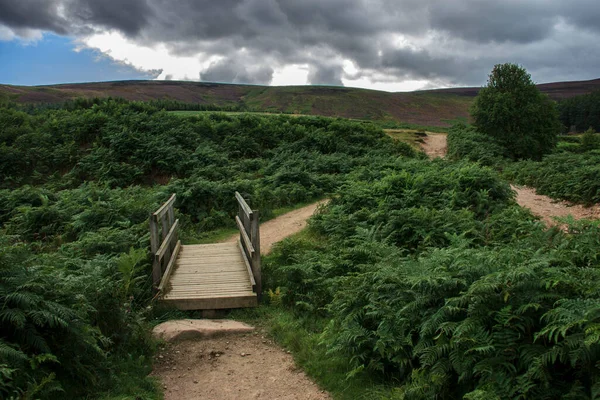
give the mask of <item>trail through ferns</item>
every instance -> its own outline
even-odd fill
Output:
[[[535,189],[523,186],[510,185],[517,195],[516,200],[521,207],[527,208],[534,214],[542,218],[546,225],[551,226],[556,225],[555,217],[566,217],[570,215],[576,220],[583,219],[600,219],[600,206],[585,207],[581,205],[574,204],[564,201],[557,201],[547,196],[536,194]],[[431,158],[444,157],[447,149],[446,138],[446,134],[436,134],[427,136],[421,146],[424,152]]]
[[[189,341],[167,346],[162,350],[155,365],[155,375],[159,377],[165,391],[165,399],[188,399],[200,397],[210,399],[258,398],[307,399],[326,399],[331,398],[307,378],[305,374],[295,366],[292,356],[280,348],[262,333],[246,335],[229,336],[199,341]],[[576,219],[600,217],[600,207],[596,206],[588,208],[566,202],[558,202],[546,196],[537,195],[533,188],[512,186],[517,194],[517,202],[542,218],[547,225],[555,224],[553,217],[564,217],[571,215]],[[261,248],[264,254],[268,254],[274,244],[306,228],[307,221],[325,201],[320,201],[282,215],[261,225]],[[424,140],[421,147],[431,158],[444,157],[446,153],[446,134],[430,134]],[[238,235],[226,239],[227,242],[237,240]]]
[[[225,336],[218,338],[169,344],[158,353],[153,374],[159,378],[164,390],[165,400],[206,399],[276,398],[281,399],[323,400],[330,398],[328,394],[318,388],[294,363],[293,356],[273,343],[263,331],[252,334]],[[274,244],[304,229],[308,220],[326,199],[309,205],[282,215],[260,225],[261,251],[266,255]],[[231,241],[237,240],[238,234],[226,240]]]
[[[292,211],[291,211],[260,225],[260,248],[263,255],[270,253],[272,246],[276,243],[294,234],[299,232],[306,227],[308,219],[314,214],[318,207],[327,203],[327,200],[323,200]],[[226,240],[226,242],[233,242],[237,240],[240,235],[236,234]]]

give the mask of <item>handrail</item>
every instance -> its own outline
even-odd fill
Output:
[[[174,215],[174,204],[177,196],[173,193],[170,198],[155,212],[150,214],[149,221],[151,248],[153,263],[152,269],[153,285],[156,291],[164,289],[163,278],[163,274],[167,275],[173,267],[178,253],[181,246],[178,240],[178,234],[179,220],[175,220]]]
[[[244,251],[240,240],[238,240],[238,247],[240,248],[243,260],[249,274],[250,279],[253,290],[256,290],[256,281],[254,277],[250,263],[250,262]]]
[[[175,201],[176,197],[176,194],[172,194],[170,198],[155,212],[152,214],[156,216],[156,217],[160,219],[173,205]]]
[[[178,240],[172,255],[166,268],[163,276],[158,287],[158,292],[163,292],[174,268],[175,263],[176,259],[181,247],[181,241]]]
[[[237,198],[238,203],[241,208],[245,213],[248,217],[253,214],[253,212],[242,196],[241,197],[240,193],[236,191],[235,194],[236,200]]]
[[[251,278],[256,283],[253,286],[259,300],[261,296],[262,290],[260,245],[259,222],[259,214],[258,210],[252,210],[239,192],[235,192],[235,197],[238,203],[238,214],[235,218],[237,226],[240,232],[240,237],[239,242],[245,261],[249,262]]]
[[[171,241],[172,241],[174,236],[177,234],[177,230],[179,222],[178,218],[171,227],[167,235],[164,239],[161,245],[157,251],[155,255],[157,258],[162,259],[166,253],[170,246]]]
[[[240,229],[241,238],[249,253],[252,254],[256,251],[255,250],[251,242],[251,240],[244,228],[243,224],[239,217],[240,216],[236,216],[236,221],[239,231]]]

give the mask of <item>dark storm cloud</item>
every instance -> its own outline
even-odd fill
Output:
[[[323,63],[314,63],[309,70],[308,81],[309,84],[318,85],[328,85],[343,86],[342,80],[343,70],[341,65],[334,65]]]
[[[274,69],[292,64],[308,65],[310,83],[341,85],[343,79],[365,78],[380,82],[420,79],[443,84],[482,84],[495,63],[511,61],[524,64],[538,81],[559,80],[576,72],[581,79],[596,78],[594,54],[600,54],[600,6],[596,0],[503,0],[326,0],[102,0],[0,0],[0,24],[14,29],[38,29],[77,36],[108,30],[117,30],[141,45],[164,44],[172,54],[191,56],[200,54],[218,56],[221,60],[200,73],[203,80],[260,83],[271,83]],[[358,71],[350,75],[342,70],[344,60],[352,62]],[[582,48],[586,50],[581,63],[564,56],[580,53]]]
[[[49,30],[61,34],[66,34],[69,30],[69,22],[59,16],[58,9],[60,2],[56,1],[22,0],[0,0],[0,23],[11,28],[20,29],[34,29]]]
[[[147,26],[152,12],[146,0],[129,0],[123,1],[109,0],[0,0],[0,23],[12,28],[19,29],[25,28],[47,30],[60,34],[79,34],[103,28],[116,29],[130,36],[138,33],[142,27]]]
[[[591,30],[596,32],[600,32],[600,6],[597,0],[579,0],[575,6],[571,3],[566,1],[561,4],[558,12],[567,22],[579,27]]]
[[[437,29],[442,30],[467,40],[479,42],[506,41],[520,43],[527,43],[540,40],[548,36],[551,32],[558,16],[553,12],[551,2],[507,0],[502,1],[484,2],[476,0],[465,0],[458,2],[438,2],[431,10],[431,17],[430,24]]]
[[[233,83],[263,84],[267,85],[271,83],[273,72],[273,68],[266,66],[262,66],[258,67],[254,66],[247,67],[247,66],[234,60],[225,59],[211,64],[206,70],[200,73],[200,80],[212,82]]]
[[[67,14],[84,26],[91,26],[98,25],[119,30],[128,35],[135,35],[144,27],[148,24],[153,13],[146,0],[107,1],[105,0],[75,0],[67,2]]]

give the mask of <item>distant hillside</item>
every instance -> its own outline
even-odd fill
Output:
[[[0,100],[9,100],[21,103],[58,103],[81,97],[120,97],[130,100],[170,99],[193,103],[224,105],[242,105],[253,111],[282,112],[300,114],[308,114],[363,119],[385,120],[429,126],[448,126],[452,120],[459,118],[468,118],[468,109],[479,88],[457,88],[395,93],[353,88],[318,86],[290,86],[276,87],[177,81],[120,81],[116,82],[85,83],[42,86],[22,86],[0,85]],[[600,89],[600,79],[591,81],[551,83],[539,85],[540,89],[555,99],[566,98]]]
[[[539,84],[537,86],[541,92],[548,94],[551,99],[558,100],[564,99],[579,95],[591,93],[591,92],[600,90],[600,79],[594,79],[596,80],[580,81],[562,82]],[[469,97],[475,97],[479,91],[480,87],[467,87],[463,88],[459,88],[437,89],[420,92],[423,93],[452,94]]]

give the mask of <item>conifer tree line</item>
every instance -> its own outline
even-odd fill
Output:
[[[600,90],[592,93],[574,97],[560,101],[558,107],[560,114],[561,123],[565,126],[567,130],[574,130],[577,132],[583,132],[591,128],[596,132],[600,132]]]

